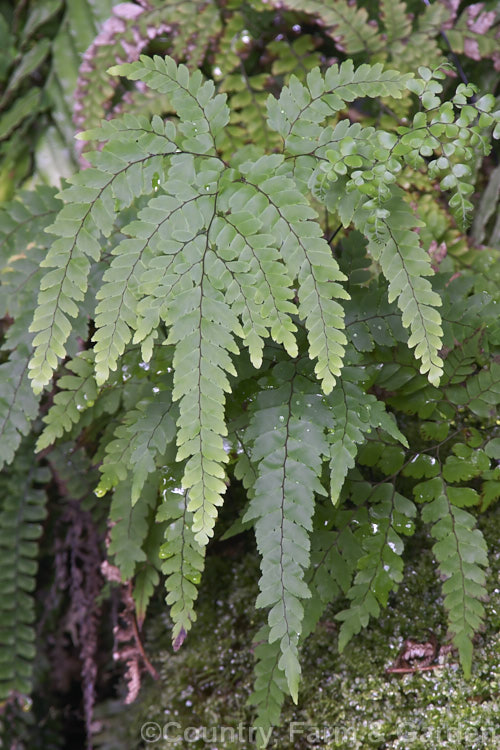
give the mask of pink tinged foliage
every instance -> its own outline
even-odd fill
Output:
[[[485,12],[481,12],[484,7],[484,3],[478,3],[472,5],[467,8],[468,22],[467,24],[470,31],[479,34],[484,34],[491,28],[495,20],[496,15],[494,11]]]
[[[433,240],[430,245],[428,251],[431,259],[431,263],[433,270],[437,272],[439,269],[440,265],[446,256],[447,254],[447,246],[445,242],[441,242],[438,246],[437,240]]]
[[[114,48],[114,62],[119,63],[132,62],[138,60],[140,55],[151,39],[159,35],[172,32],[171,26],[163,22],[141,27],[139,23],[143,14],[151,8],[150,4],[142,1],[141,6],[131,3],[122,3],[113,7],[111,17],[105,21],[99,34],[85,52],[79,70],[79,74],[74,97],[73,120],[78,133],[87,127],[86,112],[86,100],[99,84],[95,77],[97,72],[96,61],[104,47]],[[103,104],[105,109],[111,100],[116,89],[119,84],[119,79],[106,76],[104,94],[105,100]],[[85,145],[85,141],[76,141],[76,147],[83,167],[89,165],[82,155]]]
[[[140,690],[143,668],[145,668],[154,679],[158,679],[158,674],[146,655],[141,641],[137,619],[135,603],[132,594],[132,586],[131,581],[123,582],[120,570],[105,559],[101,565],[102,575],[110,582],[119,584],[119,602],[120,610],[117,617],[117,623],[113,629],[114,641],[113,657],[115,661],[125,663],[124,677],[127,688],[127,694],[124,701],[126,705],[135,702]]]
[[[476,3],[466,8],[467,18],[467,27],[470,32],[476,35],[481,36],[487,34],[495,23],[496,17],[495,11],[483,11],[485,3]],[[473,60],[480,61],[482,57],[479,44],[479,40],[466,37],[464,40],[464,53]],[[499,42],[499,51],[494,52],[491,56],[494,62],[494,66],[496,70],[500,70],[500,31],[496,36]]]

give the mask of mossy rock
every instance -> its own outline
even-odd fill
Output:
[[[341,603],[328,610],[315,632],[305,644],[302,657],[303,677],[298,706],[285,702],[282,727],[274,729],[267,747],[279,749],[338,748],[353,750],[360,748],[425,750],[430,749],[483,748],[488,750],[500,747],[500,731],[498,718],[500,631],[500,554],[492,555],[489,576],[490,601],[486,602],[486,629],[476,637],[472,677],[465,681],[456,653],[449,653],[439,668],[402,675],[387,673],[406,637],[427,640],[431,632],[442,645],[446,640],[446,617],[431,551],[413,540],[404,580],[384,614],[351,642],[340,656],[337,647],[338,626],[333,618]],[[237,560],[222,556],[210,556],[200,592],[198,619],[181,650],[172,654],[168,616],[160,609],[150,617],[145,646],[162,676],[157,683],[145,679],[139,700],[125,709],[118,701],[101,704],[97,711],[100,730],[95,738],[95,747],[104,750],[149,748],[202,748],[213,750],[250,748],[256,745],[250,731],[253,710],[246,703],[253,687],[251,640],[260,623],[255,617],[253,606],[259,574],[257,556],[247,552]],[[492,513],[483,520],[483,532],[493,548],[500,529],[500,515]],[[169,740],[154,740],[163,727]],[[199,740],[196,736],[195,726],[200,728]]]

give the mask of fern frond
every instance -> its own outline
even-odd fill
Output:
[[[258,464],[254,494],[244,520],[255,519],[255,530],[258,549],[262,556],[260,586],[261,590],[256,603],[256,607],[271,607],[268,617],[270,644],[279,641],[281,653],[278,666],[285,674],[291,697],[297,702],[300,668],[298,657],[298,641],[301,631],[304,612],[301,600],[311,597],[303,575],[309,564],[310,535],[314,508],[314,493],[326,494],[318,478],[321,474],[322,458],[327,452],[324,430],[329,418],[318,393],[313,393],[307,380],[294,373],[294,365],[284,363],[281,372],[285,381],[283,385],[260,393],[246,437],[253,440],[252,461]]]
[[[330,490],[332,502],[337,504],[346,475],[354,466],[359,444],[365,441],[365,434],[371,432],[372,428],[382,427],[403,444],[408,446],[406,439],[400,432],[385,409],[385,405],[374,396],[364,392],[358,384],[362,374],[354,368],[345,367],[336,387],[326,400],[332,411],[333,424],[328,436],[330,447]]]
[[[226,76],[221,83],[220,91],[227,94],[231,112],[229,122],[225,130],[226,140],[219,145],[225,158],[229,158],[238,149],[248,144],[269,152],[279,148],[279,135],[268,128],[266,103],[269,95],[266,86],[269,76],[264,74],[252,76],[247,74],[241,62],[241,70]],[[248,117],[250,111],[252,116]]]
[[[407,8],[406,3],[396,0],[382,0],[380,6],[380,10],[387,36],[387,41],[390,45],[402,38],[409,37],[412,29],[411,17],[407,13]]]
[[[392,65],[399,70],[404,71],[417,70],[419,66],[426,65],[432,69],[436,68],[443,59],[443,54],[438,45],[437,40],[445,22],[451,16],[451,9],[440,3],[427,4],[422,13],[417,16],[413,24],[413,15],[408,12],[407,3],[396,0],[385,0],[381,4],[381,14],[387,37],[388,47],[387,51]],[[396,109],[397,113],[406,114],[411,106],[411,100],[407,97]]]
[[[310,359],[318,359],[315,371],[326,394],[330,392],[341,369],[346,339],[344,333],[343,309],[336,299],[347,299],[348,295],[338,282],[346,279],[339,269],[317,223],[309,220],[316,218],[317,214],[307,203],[292,181],[283,176],[273,176],[269,166],[280,157],[262,157],[255,163],[242,165],[240,169],[244,176],[244,181],[265,197],[278,221],[274,220],[273,233],[281,239],[281,252],[291,278],[298,279],[299,316],[305,323],[308,334]]]
[[[185,150],[200,153],[215,153],[215,139],[227,124],[229,119],[229,111],[226,105],[226,96],[221,94],[215,95],[215,86],[213,81],[203,81],[203,77],[199,69],[190,74],[186,66],[176,64],[172,58],[167,58],[141,56],[140,62],[114,66],[108,72],[114,75],[124,75],[131,80],[140,80],[153,89],[165,94],[171,95],[172,104],[181,120],[178,131],[183,134],[178,146]]]
[[[286,38],[282,39],[276,39],[267,45],[267,49],[274,57],[271,69],[273,76],[280,76],[284,84],[288,84],[291,75],[296,75],[299,79],[315,67],[320,67],[324,60],[320,52],[316,51],[315,38],[308,34],[301,34],[298,39],[292,41]]]
[[[139,499],[143,485],[149,475],[156,470],[156,463],[163,460],[175,435],[172,402],[170,392],[167,390],[147,397],[135,405],[136,408],[126,412],[123,423],[117,426],[105,448],[105,455],[100,466],[101,479],[95,493],[101,496],[110,489],[126,479],[130,472],[133,478],[129,488],[131,506]]]
[[[205,545],[199,544],[193,531],[194,515],[189,510],[189,492],[175,486],[175,479],[165,478],[162,489],[163,501],[158,509],[157,522],[166,522],[165,541],[160,550],[159,556],[163,561],[161,565],[162,572],[167,576],[165,584],[167,592],[166,602],[170,607],[170,616],[173,622],[172,641],[175,652],[180,648],[196,617],[194,606],[198,593],[197,587],[200,581],[205,562]]]
[[[28,358],[17,353],[11,355],[8,361],[0,365],[0,470],[7,464],[11,463],[23,437],[29,433],[32,421],[38,415],[39,399],[33,392],[28,379]]]
[[[144,621],[148,606],[158,585],[160,578],[158,571],[150,562],[138,567],[140,568],[134,578],[132,595],[136,606],[137,619],[140,626]]]
[[[61,390],[55,395],[53,404],[43,420],[46,425],[37,442],[36,450],[41,451],[60,437],[79,421],[82,411],[92,406],[97,396],[97,389],[94,376],[94,352],[82,352],[79,356],[70,361],[65,367],[75,374],[62,376],[58,381],[58,386]]]
[[[497,412],[496,408],[500,402],[500,366],[498,362],[493,361],[490,366],[486,366],[476,375],[467,379],[464,385],[451,385],[446,388],[446,394],[453,403],[463,407],[465,406],[475,414],[483,419],[487,419],[495,416]]]
[[[14,201],[4,203],[0,210],[0,262],[2,266],[0,293],[0,316],[8,315],[12,320],[6,331],[6,340],[2,348],[7,349],[21,349],[26,352],[31,351],[32,336],[28,330],[43,271],[40,267],[50,245],[50,237],[43,232],[47,224],[54,220],[63,203],[56,198],[56,189],[45,186],[38,186],[34,191],[22,191]]]
[[[221,439],[226,433],[224,422],[224,391],[230,389],[224,372],[236,374],[225,350],[239,353],[233,335],[241,336],[250,349],[253,361],[260,365],[265,329],[294,356],[297,352],[290,315],[296,308],[289,302],[291,278],[299,277],[299,312],[309,330],[310,356],[318,358],[317,374],[324,382],[325,391],[330,390],[339,371],[345,338],[339,331],[342,326],[342,308],[331,296],[345,298],[345,293],[336,282],[343,279],[318,226],[309,220],[316,216],[292,182],[274,177],[283,157],[269,156],[239,166],[241,177],[225,169],[215,155],[216,137],[228,119],[224,96],[215,96],[212,82],[202,83],[201,74],[188,75],[187,69],[169,60],[142,58],[140,63],[116,67],[113,71],[144,80],[151,86],[170,95],[179,114],[190,121],[181,124],[180,149],[195,149],[199,157],[174,155],[169,173],[168,189],[177,192],[168,198],[155,198],[140,216],[152,225],[151,232],[140,231],[149,238],[156,234],[159,218],[171,211],[160,242],[156,240],[149,245],[156,257],[148,261],[149,269],[141,277],[140,284],[151,296],[161,298],[161,305],[150,305],[145,297],[136,308],[142,317],[134,341],[150,338],[161,317],[171,327],[168,342],[174,345],[174,398],[180,400],[179,460],[190,457],[185,469],[184,486],[189,489],[190,511],[194,510],[197,538],[205,543],[212,531],[217,506],[222,503],[225,454]],[[129,267],[119,247],[115,250],[125,270]],[[114,361],[108,345],[103,354],[104,362]],[[257,235],[263,224],[271,228],[271,234]],[[116,288],[118,299],[124,300],[123,286]],[[142,252],[146,244],[143,240],[133,251]],[[110,296],[103,287],[102,295],[110,306]],[[280,248],[289,278],[277,254]],[[189,377],[193,371],[202,373],[198,380]],[[234,313],[242,315],[243,329]],[[138,260],[132,251],[133,266]],[[127,320],[133,326],[133,313]],[[214,159],[202,159],[203,153]],[[116,354],[125,345],[122,340]],[[122,314],[115,311],[115,320]],[[207,360],[205,352],[212,351]]]
[[[285,7],[314,15],[320,19],[335,42],[339,50],[349,55],[355,55],[363,52],[368,55],[380,52],[384,49],[384,41],[379,32],[377,25],[369,19],[367,11],[355,3],[350,3],[346,0],[331,0],[325,3],[318,0],[286,0]]]
[[[22,191],[14,201],[3,203],[0,213],[0,262],[2,266],[0,292],[0,317],[7,316],[13,321],[6,327],[6,333],[2,348],[6,350],[13,350],[8,360],[0,365],[0,469],[12,460],[23,436],[29,432],[31,421],[37,416],[39,398],[34,394],[29,384],[28,373],[28,363],[32,349],[32,336],[28,329],[42,274],[40,267],[50,241],[43,231],[47,223],[54,219],[62,204],[55,196],[56,189],[40,185],[33,191]]]
[[[180,212],[183,221],[185,202],[168,196],[155,198],[138,215],[138,220],[123,227],[122,233],[129,236],[118,244],[112,251],[114,257],[103,277],[103,283],[97,294],[99,301],[96,309],[94,342],[96,378],[99,385],[107,381],[110,371],[115,370],[119,359],[132,336],[132,332],[137,328],[138,288],[145,264],[143,258],[146,254],[159,253],[164,241],[165,225],[168,221],[174,231],[175,212]],[[135,341],[140,340],[136,334]]]
[[[167,450],[175,437],[175,420],[172,415],[176,411],[172,405],[171,395],[169,391],[164,391],[156,394],[151,398],[138,403],[136,410],[129,412],[127,418],[128,428],[132,436],[130,462],[133,476],[131,490],[131,502],[133,506],[141,495],[144,484],[148,476],[156,470],[157,463],[163,463]]]
[[[101,497],[105,495],[107,491],[126,480],[129,472],[130,459],[133,436],[126,424],[120,424],[115,429],[110,440],[105,447],[105,455],[99,468],[101,476],[98,486],[95,491],[97,496]]]
[[[466,676],[470,676],[473,649],[472,640],[474,634],[479,628],[484,618],[484,608],[480,600],[486,597],[484,568],[488,563],[486,543],[480,530],[476,528],[476,519],[463,507],[479,503],[479,498],[474,489],[455,487],[449,487],[439,476],[415,487],[415,495],[418,500],[427,502],[422,511],[422,520],[433,523],[431,534],[437,540],[433,548],[441,573],[447,578],[443,584],[444,605],[448,612],[448,620],[454,643],[459,650],[460,660]]]
[[[388,292],[389,303],[396,299],[402,314],[402,325],[412,331],[407,345],[415,350],[415,356],[421,360],[420,372],[428,375],[429,381],[437,386],[443,373],[443,362],[439,354],[442,343],[441,317],[435,308],[442,305],[440,296],[434,292],[430,283],[425,277],[433,274],[429,257],[420,247],[418,235],[412,230],[418,224],[410,208],[402,197],[402,191],[394,188],[393,197],[383,205],[391,219],[380,219],[380,228],[377,236],[370,240],[368,247],[375,260],[379,261],[385,277],[389,283]]]
[[[46,186],[38,186],[32,191],[21,191],[13,201],[3,203],[0,210],[0,260],[3,266],[12,255],[25,253],[28,247],[46,247],[50,240],[44,236],[43,231],[47,225],[55,216],[63,204],[56,198],[57,188]]]
[[[384,483],[375,488],[370,494],[369,517],[366,524],[356,532],[365,554],[360,557],[357,564],[358,571],[347,595],[351,602],[350,608],[337,614],[335,618],[342,622],[339,637],[339,651],[343,650],[352,637],[368,624],[370,617],[378,617],[381,605],[386,607],[389,594],[392,590],[396,589],[402,578],[403,562],[401,558],[404,546],[400,534],[413,534],[412,518],[416,515],[416,508],[413,502],[399,494],[391,483]]]
[[[346,333],[351,344],[359,352],[370,352],[381,346],[394,347],[400,342],[407,344],[408,336],[401,322],[401,314],[394,303],[389,304],[387,298],[387,285],[381,277],[368,286],[349,287],[351,299],[346,305]]]
[[[38,565],[38,540],[42,533],[41,523],[46,515],[46,493],[41,489],[34,489],[34,483],[43,484],[48,481],[47,470],[34,467],[31,453],[33,445],[27,444],[27,450],[19,453],[9,474],[0,476],[0,562],[1,568],[0,627],[0,660],[1,664],[0,687],[0,700],[6,700],[13,694],[30,695],[33,677],[33,664],[35,657],[35,605],[33,594]]]
[[[76,302],[83,301],[91,260],[99,261],[101,248],[99,242],[101,235],[110,236],[118,211],[128,205],[143,192],[153,192],[153,174],[162,174],[162,154],[174,151],[176,146],[164,133],[156,135],[147,120],[127,115],[102,128],[102,137],[110,139],[101,152],[95,152],[88,157],[94,166],[69,179],[72,185],[61,192],[60,197],[66,203],[53,224],[45,230],[58,236],[42,263],[43,267],[53,268],[42,279],[37,309],[30,330],[36,333],[33,343],[35,350],[30,366],[30,374],[35,392],[40,392],[49,381],[59,358],[63,358],[66,352],[65,345],[71,330],[70,317],[75,318],[79,312]],[[130,129],[138,133],[134,141],[124,135]]]
[[[189,492],[188,510],[194,513],[193,528],[196,540],[205,545],[213,532],[216,515],[226,489],[223,466],[228,460],[222,439],[227,433],[224,417],[225,392],[229,392],[230,388],[226,373],[237,375],[227,351],[238,352],[232,332],[239,327],[237,320],[221,294],[207,284],[198,288],[193,287],[177,297],[171,305],[172,322],[168,342],[176,345],[173,363],[175,372],[173,398],[180,401],[177,439],[178,449],[177,460],[187,459],[182,484]]]
[[[110,508],[110,519],[112,523],[110,534],[110,542],[107,553],[112,556],[114,564],[118,567],[124,581],[130,580],[136,572],[137,564],[146,560],[146,554],[143,548],[144,542],[149,531],[151,510],[155,508],[158,496],[158,476],[146,483],[137,502],[133,506],[130,496],[130,488],[127,482],[122,482],[115,488]]]
[[[209,39],[216,37],[220,21],[215,4],[201,1],[180,3],[176,0],[165,0],[161,3],[142,7],[129,4],[117,4],[112,10],[112,15],[103,24],[98,34],[84,53],[75,92],[74,122],[79,130],[86,130],[99,124],[109,110],[119,81],[111,79],[107,73],[108,68],[116,63],[117,58],[129,62],[137,60],[143,50],[154,38],[170,34],[170,53],[176,58],[187,57],[188,67],[197,68],[202,64]]]
[[[310,140],[319,138],[323,129],[320,124],[346,106],[346,102],[351,102],[360,97],[376,97],[391,96],[397,98],[401,96],[413,74],[402,74],[394,70],[384,70],[381,62],[374,65],[363,64],[355,69],[352,60],[347,60],[339,66],[335,64],[331,66],[323,77],[318,68],[308,72],[305,86],[293,75],[288,86],[282,89],[279,99],[268,98],[268,110],[270,127],[278,132],[284,140],[285,148],[293,154],[304,153],[303,133],[306,137],[306,145]]]
[[[287,679],[279,664],[281,654],[279,641],[269,642],[270,629],[269,625],[264,625],[255,635],[254,640],[257,644],[254,649],[255,661],[254,673],[255,673],[254,689],[248,700],[249,704],[256,707],[256,715],[253,723],[260,731],[257,741],[257,747],[264,747],[263,734],[267,733],[271,727],[279,724],[280,716],[283,703],[288,690],[287,685]]]
[[[332,516],[331,507],[318,504],[314,521],[314,529],[311,538],[311,563],[306,579],[311,592],[311,598],[307,603],[301,639],[307,638],[315,629],[327,605],[336,599],[339,594],[347,595],[351,585],[358,561],[364,552],[352,529],[367,523],[367,511],[365,507],[351,509],[337,508]]]

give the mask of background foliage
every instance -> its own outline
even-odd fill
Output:
[[[194,622],[206,557],[256,553],[260,562],[254,688],[249,700],[256,727],[278,724],[286,695],[300,701],[301,650],[328,607],[333,607],[340,651],[392,600],[403,578],[408,537],[432,545],[451,642],[467,676],[473,668],[473,640],[484,624],[488,550],[482,530],[500,495],[498,412],[500,392],[498,161],[492,138],[498,136],[498,4],[289,0],[276,6],[263,1],[95,3],[85,0],[0,3],[0,36],[6,51],[0,67],[0,295],[2,350],[0,369],[0,565],[2,572],[0,683],[5,736],[33,747],[62,747],[70,741],[92,744],[94,707],[125,683],[124,702],[135,701],[145,672],[156,678],[155,655],[144,650],[140,631],[165,590],[173,648],[179,650]]]

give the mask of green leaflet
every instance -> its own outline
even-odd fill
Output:
[[[158,492],[158,478],[153,478],[146,486],[141,494],[140,500],[133,506],[130,500],[130,487],[125,483],[121,483],[114,491],[110,509],[110,518],[113,523],[110,534],[109,554],[113,557],[114,563],[119,569],[124,581],[131,579],[136,572],[137,564],[146,560],[146,554],[143,549],[144,542],[149,529],[150,515],[150,510],[156,507]]]
[[[167,522],[164,544],[160,547],[159,556],[163,561],[161,565],[162,572],[167,576],[165,584],[167,591],[166,603],[170,606],[170,616],[174,624],[172,635],[173,648],[178,651],[197,616],[193,607],[198,594],[197,586],[200,582],[205,560],[205,547],[197,542],[193,529],[194,525],[194,515],[189,510],[189,494],[178,486],[178,477],[164,477],[161,488],[163,500],[159,507],[156,521]]]
[[[307,12],[319,16],[340,48],[350,56],[361,52],[376,53],[384,49],[384,42],[375,23],[368,23],[368,14],[366,10],[344,0],[337,0],[325,3],[317,0],[286,0],[285,6]]]
[[[61,377],[58,381],[58,385],[61,390],[54,398],[54,403],[44,418],[46,426],[37,443],[36,450],[40,451],[50,445],[58,438],[71,429],[72,425],[78,422],[82,411],[92,406],[97,396],[97,389],[94,377],[94,352],[83,352],[69,363],[66,368],[75,374]]]
[[[59,358],[63,358],[66,352],[65,345],[71,330],[70,318],[77,317],[78,309],[77,302],[81,302],[86,291],[91,259],[98,262],[100,255],[99,237],[110,235],[117,216],[118,206],[123,209],[144,191],[153,192],[153,175],[161,171],[161,154],[176,148],[164,133],[156,135],[147,120],[126,115],[121,120],[103,127],[101,137],[108,140],[102,151],[88,155],[93,167],[69,179],[72,184],[59,194],[65,205],[52,225],[46,229],[57,236],[41,266],[53,268],[42,278],[37,308],[30,330],[36,333],[33,343],[35,350],[30,366],[30,374],[35,392],[40,392],[49,381]],[[133,141],[123,136],[129,129],[141,134]]]
[[[381,5],[381,10],[387,35],[387,41],[391,44],[402,38],[410,36],[412,27],[411,18],[407,13],[407,9],[406,4],[397,0],[382,0]]]
[[[32,421],[38,415],[39,400],[33,393],[27,376],[28,362],[27,358],[14,353],[6,363],[0,365],[0,468],[12,461],[23,436],[29,433]]]
[[[130,461],[133,473],[131,496],[132,506],[138,500],[147,477],[156,470],[156,464],[164,459],[169,444],[175,439],[175,422],[172,415],[173,409],[169,391],[154,395],[151,399],[139,403],[136,411],[131,412],[128,427],[133,436],[131,447]]]
[[[268,111],[270,127],[281,135],[285,143],[285,148],[294,154],[307,153],[310,141],[319,137],[322,130],[319,124],[345,107],[345,102],[350,102],[360,97],[400,96],[412,74],[401,74],[393,70],[384,71],[381,63],[372,66],[365,64],[355,69],[352,60],[347,60],[340,66],[332,65],[323,77],[317,67],[307,74],[307,86],[303,85],[295,76],[291,77],[289,86],[283,88],[279,99],[268,98]]]
[[[326,494],[319,480],[323,456],[327,450],[324,432],[328,416],[317,394],[311,393],[307,380],[294,372],[293,366],[284,364],[279,373],[288,383],[260,395],[246,438],[253,439],[252,460],[258,465],[253,497],[244,520],[255,519],[255,530],[258,548],[262,557],[260,586],[261,590],[256,603],[257,607],[270,607],[268,618],[270,643],[279,642],[281,654],[277,665],[285,674],[292,699],[297,702],[300,668],[297,648],[304,615],[302,600],[310,597],[310,592],[304,581],[304,573],[309,564],[309,541],[308,534],[311,530],[314,505],[314,493]]]
[[[327,605],[342,593],[347,596],[358,562],[364,550],[352,529],[367,522],[366,508],[337,509],[332,517],[330,507],[317,504],[313,532],[311,536],[311,563],[306,579],[311,592],[311,598],[308,602],[305,614],[302,637],[304,639],[313,632]]]
[[[12,351],[8,360],[0,365],[0,467],[12,461],[23,436],[29,432],[31,421],[37,416],[39,401],[30,386],[28,376],[28,363],[31,352],[32,335],[27,331],[42,274],[39,265],[45,254],[49,239],[42,230],[53,219],[62,205],[55,197],[55,189],[39,185],[35,191],[22,191],[16,200],[3,204],[0,214],[0,258],[2,265],[0,292],[0,316],[11,316],[14,321],[7,330],[2,349]]]
[[[416,509],[414,504],[396,491],[395,486],[389,483],[380,484],[371,493],[368,485],[364,491],[369,493],[370,508],[366,523],[361,525],[355,533],[364,552],[357,561],[357,571],[354,581],[347,594],[351,602],[350,608],[339,612],[335,617],[342,622],[339,637],[339,651],[343,650],[352,637],[368,624],[370,617],[378,617],[381,605],[386,606],[389,593],[397,587],[402,577],[403,562],[401,558],[404,547],[400,534],[413,534],[413,524],[411,519],[416,515]],[[360,487],[357,492],[363,492]]]
[[[500,398],[497,292],[500,264],[496,251],[470,249],[449,216],[466,226],[475,179],[471,163],[490,149],[489,136],[499,118],[492,98],[460,84],[450,100],[443,97],[444,72],[412,65],[441,59],[434,40],[446,13],[433,6],[416,19],[414,33],[404,2],[387,0],[382,4],[386,40],[363,8],[345,2],[300,4],[325,22],[324,31],[278,40],[266,25],[272,13],[260,2],[226,5],[186,3],[187,12],[171,2],[114,9],[128,17],[107,44],[92,43],[94,21],[80,17],[84,37],[92,46],[79,77],[76,118],[80,142],[95,141],[99,150],[84,155],[90,166],[71,178],[58,195],[43,186],[6,205],[0,221],[1,309],[5,357],[0,364],[0,461],[10,461],[39,409],[28,384],[28,363],[34,391],[53,388],[42,400],[43,429],[37,445],[67,488],[104,524],[107,499],[97,501],[111,489],[109,554],[132,587],[140,623],[163,570],[176,650],[180,648],[193,622],[207,543],[217,535],[216,518],[230,483],[231,501],[242,501],[225,539],[254,527],[262,561],[257,606],[267,610],[267,624],[257,633],[255,688],[251,700],[263,731],[277,722],[285,695],[298,699],[301,645],[331,602],[345,597],[339,614],[341,649],[386,603],[402,577],[403,536],[412,534],[416,507],[404,496],[413,485],[436,538],[435,555],[445,576],[445,603],[465,668],[469,669],[472,636],[482,620],[484,542],[473,526],[472,507],[485,509],[499,497],[497,406]],[[170,57],[143,58],[105,70],[123,41],[130,61],[151,37],[162,33],[172,10]],[[376,55],[376,64],[324,64],[325,34],[350,54]],[[126,93],[97,128],[104,100],[122,85],[117,76],[126,76]],[[186,24],[196,8],[196,44],[184,51],[190,27]],[[254,53],[272,37],[264,69]],[[59,72],[65,56],[61,36],[54,48]],[[428,204],[448,195],[450,208],[430,209]],[[135,107],[154,116],[114,115]],[[72,441],[49,452],[53,443],[64,437]],[[102,477],[93,495],[97,470]]]
[[[158,585],[160,578],[159,574],[156,568],[151,564],[145,563],[138,571],[134,579],[133,596],[136,606],[137,618],[140,625],[144,622],[147,608],[150,601]]]
[[[476,375],[466,380],[465,385],[448,386],[447,392],[451,401],[455,404],[462,406],[467,406],[474,414],[485,419],[491,416],[494,408],[500,401],[500,366],[497,362],[493,361],[490,366],[486,366]]]
[[[346,475],[354,466],[359,444],[365,441],[364,434],[380,426],[393,437],[408,446],[407,441],[384,408],[384,404],[370,394],[366,394],[357,383],[361,376],[354,368],[346,367],[336,388],[326,400],[332,412],[333,424],[329,432],[328,439],[330,446],[330,490],[332,502],[337,503]]]
[[[281,708],[288,690],[287,679],[283,670],[279,667],[280,655],[280,641],[269,642],[270,627],[266,624],[255,635],[254,640],[257,644],[254,651],[256,661],[254,689],[249,699],[250,705],[256,706],[257,713],[253,724],[261,730],[260,737],[273,726],[279,723]],[[257,747],[266,747],[262,741]]]
[[[110,441],[106,445],[106,453],[100,467],[101,479],[95,493],[101,496],[107,491],[125,480],[130,472],[133,481],[128,485],[130,504],[134,505],[140,497],[143,486],[149,475],[155,472],[157,465],[165,459],[175,435],[174,419],[172,417],[172,401],[170,391],[155,393],[136,404],[134,409],[127,412],[124,422],[115,429]]]
[[[484,608],[481,602],[486,596],[484,567],[488,564],[485,541],[480,530],[476,528],[476,519],[462,507],[478,503],[477,493],[473,489],[448,487],[441,478],[437,477],[415,487],[416,498],[427,502],[423,509],[422,515],[423,521],[433,523],[431,534],[437,540],[433,547],[433,551],[439,563],[440,573],[447,578],[443,584],[444,605],[448,612],[449,627],[453,635],[453,641],[459,650],[460,660],[466,676],[470,676],[473,646],[472,641],[473,634],[478,630],[484,617]]]
[[[28,245],[32,247],[47,247],[49,243],[49,238],[44,236],[43,231],[47,225],[61,208],[61,203],[56,197],[56,188],[45,186],[38,186],[34,191],[21,191],[15,200],[2,204],[1,210],[0,235],[0,256],[3,264],[13,255],[26,251]]]
[[[388,293],[389,302],[397,299],[398,305],[402,312],[402,324],[411,331],[407,346],[415,349],[415,356],[422,361],[420,372],[427,373],[430,383],[437,385],[442,374],[442,360],[438,353],[441,346],[442,329],[440,316],[435,307],[441,305],[441,298],[432,290],[431,283],[424,277],[432,274],[429,258],[420,247],[417,234],[411,230],[415,225],[415,221],[408,206],[398,193],[393,200],[387,202],[385,206],[391,217],[391,226],[385,220],[375,239],[369,243],[370,252],[380,263],[384,275],[389,282]]]
[[[0,680],[0,699],[5,700],[15,694],[30,695],[33,677],[33,664],[35,657],[35,603],[32,593],[35,587],[38,564],[38,540],[42,533],[41,523],[46,515],[46,493],[34,487],[35,483],[45,483],[49,479],[47,470],[33,466],[32,444],[27,443],[24,450],[20,451],[9,476],[2,474],[0,481],[1,494],[0,503],[0,550],[2,563],[2,578],[0,604],[1,636],[0,659],[1,663]]]

